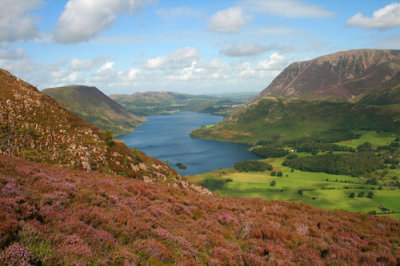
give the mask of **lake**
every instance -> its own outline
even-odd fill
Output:
[[[214,115],[194,112],[180,112],[168,115],[157,115],[147,116],[148,121],[140,127],[136,128],[134,132],[119,137],[117,138],[123,140],[128,147],[133,148],[134,146],[138,149],[153,157],[163,161],[169,160],[170,166],[178,170],[181,174],[188,175],[193,175],[223,168],[232,168],[235,162],[253,159],[258,159],[258,157],[248,151],[249,146],[241,144],[229,143],[190,138],[189,132],[204,125],[209,125],[222,121],[223,117]],[[184,171],[177,169],[175,164],[179,162],[184,164],[188,167]]]

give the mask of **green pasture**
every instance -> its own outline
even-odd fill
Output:
[[[233,169],[218,170],[194,176],[188,178],[192,182],[200,184],[206,179],[221,180],[222,186],[215,191],[222,196],[232,196],[244,198],[261,198],[267,200],[278,200],[294,202],[303,202],[319,208],[331,210],[336,209],[340,209],[366,213],[370,211],[375,211],[378,213],[382,213],[378,206],[382,206],[392,211],[400,211],[400,190],[391,190],[387,187],[383,187],[383,190],[378,190],[378,186],[365,184],[364,180],[358,178],[342,175],[335,175],[323,173],[305,172],[298,170],[293,171],[289,168],[281,165],[283,159],[271,158],[264,160],[274,166],[274,171],[282,171],[283,177],[271,176],[271,171],[261,172],[238,172]],[[375,194],[372,199],[365,196],[370,190]],[[359,192],[364,192],[364,197],[357,197]],[[352,192],[357,195],[353,198],[348,197]],[[396,218],[400,218],[400,214],[390,214]],[[271,181],[275,181],[275,185],[271,187]],[[298,191],[302,189],[302,196]],[[222,182],[228,179],[232,181]]]

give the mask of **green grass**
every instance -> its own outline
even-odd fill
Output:
[[[360,145],[366,142],[370,143],[374,146],[382,146],[390,144],[396,137],[396,135],[391,133],[378,133],[375,131],[364,131],[360,132],[362,134],[359,139],[355,139],[339,142],[335,144],[343,145],[351,147],[355,149]]]
[[[214,171],[199,175],[189,177],[190,182],[200,183],[206,179],[218,179],[223,180],[229,178],[234,181],[226,183],[216,192],[223,196],[232,196],[244,198],[253,198],[257,197],[267,200],[278,200],[294,202],[303,202],[319,208],[331,210],[336,209],[340,209],[366,213],[370,211],[382,212],[379,208],[379,204],[393,211],[400,211],[400,189],[389,190],[384,187],[384,190],[377,190],[378,186],[364,184],[363,180],[358,178],[342,175],[335,175],[323,173],[306,172],[295,170],[292,173],[290,168],[280,165],[284,159],[271,158],[263,160],[273,165],[275,171],[283,171],[283,177],[270,176],[270,171],[262,172],[238,172],[232,169]],[[357,194],[362,191],[366,194],[373,189],[375,196],[373,199],[362,197],[349,198],[350,193],[353,192]],[[277,181],[275,186],[270,185],[273,180]],[[395,218],[400,218],[397,214],[390,215]],[[298,190],[303,190],[303,195],[298,194]]]

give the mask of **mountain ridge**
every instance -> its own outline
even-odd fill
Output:
[[[265,96],[297,98],[309,100],[321,100],[344,101],[354,102],[361,96],[376,88],[386,87],[392,85],[400,80],[400,50],[385,50],[361,49],[355,50],[343,51],[327,55],[321,56],[311,60],[292,63],[286,68],[257,96],[249,102],[253,103]]]
[[[147,120],[143,117],[137,116],[127,111],[119,104],[107,96],[97,88],[79,85],[61,87],[51,88],[40,91],[43,93],[57,100],[60,105],[76,114],[85,120],[99,127],[103,130],[112,130],[115,135],[121,135],[131,132],[136,127],[142,124]]]

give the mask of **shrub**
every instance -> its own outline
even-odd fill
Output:
[[[270,184],[270,186],[275,186],[276,185],[276,181],[274,179]]]
[[[241,172],[258,171],[263,171],[272,170],[273,168],[271,165],[265,162],[254,160],[247,160],[249,161],[238,162],[234,164],[234,168],[239,171]]]

